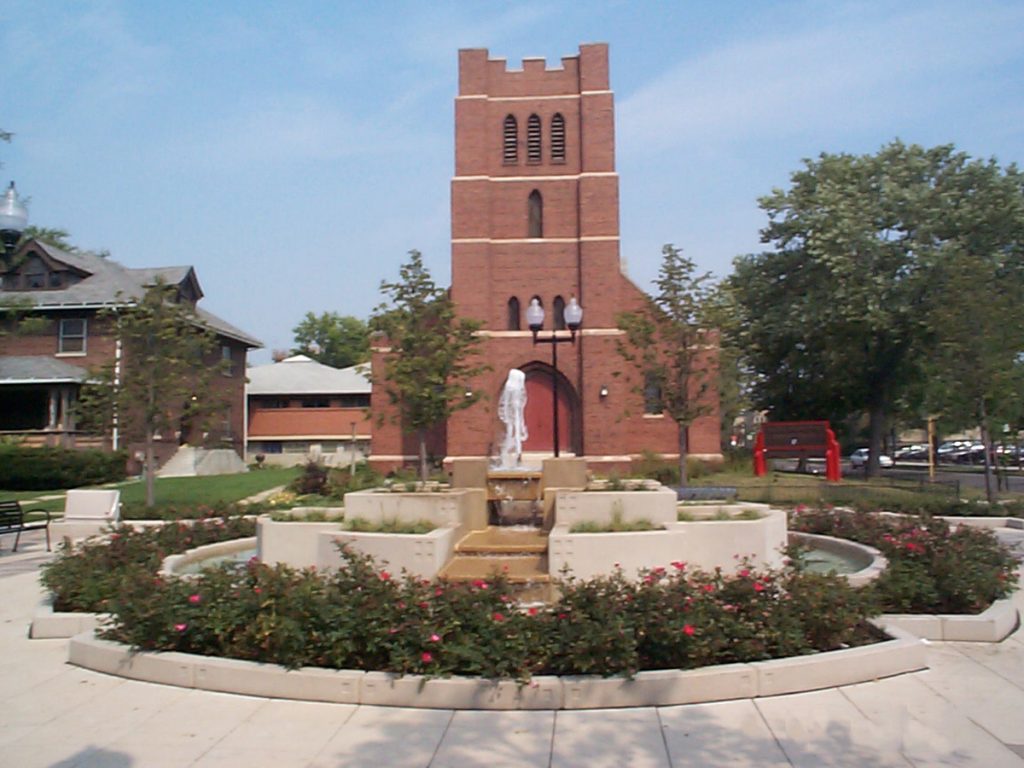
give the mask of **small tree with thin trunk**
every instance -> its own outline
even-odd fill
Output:
[[[138,440],[144,444],[145,459],[146,505],[153,506],[155,502],[155,440],[158,433],[172,433],[186,423],[197,425],[224,406],[212,391],[211,378],[223,363],[211,364],[210,359],[217,348],[216,336],[199,321],[191,304],[179,301],[175,286],[157,283],[135,302],[103,313],[116,326],[120,349],[120,361],[113,361],[94,373],[81,393],[77,409],[83,426],[107,434],[116,429],[125,441]]]
[[[619,353],[640,371],[643,383],[637,389],[651,405],[659,400],[662,410],[678,424],[679,473],[681,486],[687,485],[688,430],[695,420],[713,412],[708,399],[714,372],[716,336],[709,327],[707,314],[713,288],[710,273],[697,274],[694,262],[669,243],[663,247],[663,259],[655,284],[658,290],[642,311],[624,313],[618,317],[619,327],[626,332],[626,341],[619,344]]]
[[[403,429],[416,434],[418,439],[420,477],[424,482],[429,478],[426,445],[428,432],[446,421],[454,412],[473,405],[479,398],[468,388],[473,379],[489,368],[474,361],[481,341],[476,333],[480,326],[476,321],[457,317],[454,305],[447,291],[435,285],[418,251],[412,250],[408,262],[400,266],[400,280],[393,283],[382,280],[381,291],[389,300],[377,308],[370,322],[371,328],[387,336],[391,351],[386,359],[385,371],[373,371],[374,383],[380,385],[392,404],[396,406]]]

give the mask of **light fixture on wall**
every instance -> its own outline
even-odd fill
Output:
[[[599,392],[599,397],[602,399],[607,398],[609,394],[609,390],[607,385],[601,385]]]

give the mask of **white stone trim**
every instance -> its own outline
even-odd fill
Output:
[[[452,238],[451,243],[456,244],[493,243],[498,244],[516,244],[520,243],[529,244],[560,243],[593,242],[618,242],[621,238],[617,235],[594,235],[575,238],[470,238]]]
[[[610,89],[600,89],[598,90],[587,90],[576,93],[559,95],[527,96],[495,96],[487,94],[465,94],[456,96],[456,101],[463,100],[485,100],[503,102],[541,101],[554,100],[579,99],[583,96],[608,95],[613,95],[614,91]],[[565,71],[561,68],[545,71]],[[522,72],[522,70],[506,70],[512,72]]]
[[[618,173],[614,171],[591,171],[574,174],[556,174],[521,176],[507,176],[471,175],[457,175],[452,177],[451,182],[474,181],[512,182],[535,181],[547,181],[572,180],[593,177],[617,177]]]

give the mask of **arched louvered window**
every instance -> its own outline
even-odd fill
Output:
[[[553,326],[555,330],[565,330],[566,327],[564,315],[565,307],[565,302],[562,296],[559,295],[554,298],[552,311],[553,315]]]
[[[565,122],[563,117],[560,113],[556,113],[552,118],[551,123],[551,161],[554,163],[564,163],[566,158],[565,137]]]
[[[541,120],[536,114],[532,114],[528,119],[527,132],[527,163],[540,163],[542,159],[542,133]]]
[[[503,162],[506,164],[514,164],[518,162],[518,131],[516,118],[510,114],[505,117],[503,125]]]
[[[508,309],[508,330],[520,330],[521,315],[520,310],[520,303],[517,297],[514,296],[509,299],[507,307]]]
[[[530,194],[528,198],[528,238],[539,238],[543,237],[543,203],[541,195],[539,191],[535,189]]]

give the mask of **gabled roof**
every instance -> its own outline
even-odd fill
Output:
[[[247,395],[331,394],[371,394],[370,367],[368,363],[341,369],[321,364],[304,355],[295,355],[277,363],[249,368],[246,373],[248,378]]]
[[[1,356],[0,361],[0,386],[22,384],[59,383],[84,382],[89,373],[84,369],[54,358],[45,356]]]
[[[179,266],[148,268],[129,268],[111,259],[83,251],[71,253],[39,240],[31,240],[22,244],[18,251],[36,250],[50,259],[65,264],[86,276],[76,283],[63,288],[30,291],[22,290],[1,293],[29,303],[41,311],[51,310],[126,306],[142,296],[148,288],[160,281],[181,287],[190,299],[197,301],[204,295],[192,266]],[[213,314],[196,306],[196,312],[198,317],[218,334],[241,342],[250,347],[262,347],[261,342]]]

